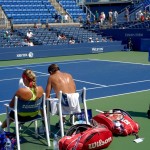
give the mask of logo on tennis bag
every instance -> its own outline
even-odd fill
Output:
[[[103,124],[107,126],[109,130],[111,130],[114,135],[121,135],[126,136],[130,134],[136,134],[138,133],[140,128],[138,123],[134,121],[130,115],[125,111],[120,109],[114,109],[109,111],[103,112],[102,112],[92,118],[92,119],[101,124]]]
[[[112,133],[107,127],[101,126],[94,127],[90,125],[84,124],[79,124],[72,126],[68,131],[66,135],[66,136],[59,140],[59,150],[99,150],[105,148],[106,148],[109,146],[113,139]]]

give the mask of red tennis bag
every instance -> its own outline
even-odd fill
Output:
[[[136,135],[139,131],[140,128],[138,123],[134,121],[130,115],[126,111],[119,109],[112,109],[114,110],[110,110],[105,112],[100,113],[92,118],[92,119],[101,124],[103,124],[107,126],[110,131],[112,131],[113,135],[119,135],[126,136],[132,134]]]
[[[103,149],[109,146],[113,139],[112,133],[107,127],[103,126],[99,126],[95,127],[90,125],[84,124],[79,124],[72,126],[68,131],[66,135],[66,136],[59,140],[59,150],[94,150],[98,150]]]

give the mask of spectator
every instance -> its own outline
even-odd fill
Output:
[[[23,46],[29,46],[28,40],[26,39],[23,40],[25,41],[22,41],[20,45]]]
[[[90,25],[91,23],[90,18],[90,14],[87,14],[86,19],[86,25]]]
[[[38,28],[38,26],[35,22],[33,28]]]
[[[75,41],[73,37],[71,37],[70,41],[69,39],[69,44],[75,44]]]
[[[102,40],[102,42],[107,42],[107,38],[105,37],[103,37]]]
[[[55,12],[54,18],[56,23],[60,22],[59,21],[59,17],[57,12]]]
[[[67,13],[66,13],[64,17],[64,22],[67,23],[69,22],[69,17]]]
[[[108,13],[108,18],[110,27],[112,25],[113,15],[113,13],[111,9]]]
[[[117,24],[118,17],[118,13],[119,12],[115,11],[114,10],[113,17],[114,24]]]
[[[11,37],[8,31],[7,30],[4,34],[4,39],[10,40],[11,38]]]
[[[28,44],[28,46],[34,46],[33,42],[31,41],[29,41]]]
[[[101,12],[99,19],[100,19],[100,25],[103,25],[105,20],[106,16],[104,12]]]
[[[58,40],[66,40],[67,39],[65,35],[63,33],[58,36]]]
[[[93,43],[94,42],[91,36],[88,40],[89,43]]]
[[[83,19],[81,15],[79,17],[78,15],[78,19],[77,17],[79,23],[83,23]]]
[[[111,36],[109,39],[110,42],[113,42],[113,40]]]
[[[141,17],[143,14],[141,10],[139,10],[136,14],[136,21],[141,21]]]
[[[26,35],[27,37],[28,42],[29,40],[30,42],[30,40],[33,36],[33,34],[29,29]]]
[[[100,42],[98,38],[97,39],[96,37],[95,42]]]
[[[35,101],[39,99],[43,96],[44,91],[42,87],[41,86],[37,86],[36,80],[36,76],[33,72],[33,71],[29,69],[25,69],[27,70],[23,71],[22,77],[24,84],[29,88],[19,88],[15,93],[12,99],[9,104],[9,105],[12,109],[14,107],[15,97],[16,96],[18,97],[18,101],[22,100],[25,101]],[[31,118],[37,115],[40,112],[34,112],[31,114],[26,113],[20,114],[18,114],[18,119],[19,121],[23,121],[26,118],[30,119]],[[14,113],[12,110],[9,115],[9,123],[11,123],[14,121],[10,118],[14,118]],[[2,124],[1,128],[6,128],[7,126],[7,120],[5,120]]]
[[[95,12],[95,21],[98,22],[99,20],[99,14],[97,10]]]
[[[127,47],[129,51],[133,50],[133,44],[131,38],[128,39]]]
[[[45,28],[47,28],[50,32],[51,30],[50,25],[47,23],[45,24]]]
[[[124,16],[127,23],[128,21],[129,23],[129,9],[127,8],[125,8]]]

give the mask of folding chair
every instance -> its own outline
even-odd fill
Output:
[[[72,120],[73,119],[72,125],[73,123],[74,125],[74,115],[75,115],[79,113],[81,113],[81,109],[80,112],[75,112],[71,111],[70,113],[66,113],[65,111],[65,114],[62,110],[62,108],[65,104],[65,107],[69,107],[67,108],[71,107],[67,104],[66,106],[66,100],[64,100],[63,95],[65,95],[64,92],[63,94],[61,90],[59,93],[59,97],[57,98],[48,98],[47,101],[47,112],[48,124],[49,130],[51,133],[50,126],[50,114],[53,112],[51,112],[53,108],[51,107],[52,103],[55,103],[58,110],[56,111],[58,111],[57,115],[59,115],[60,123],[61,138],[62,137],[64,136],[64,130],[63,117],[62,119],[63,115],[69,115],[73,116]],[[89,124],[88,114],[87,110],[86,101],[86,89],[85,86],[80,94],[79,92],[79,97],[78,99],[80,107],[82,103],[83,105],[84,112],[86,124]]]
[[[15,101],[14,108],[10,108],[8,104],[5,104],[6,108],[7,118],[7,128],[8,132],[10,130],[9,119],[9,112],[10,110],[14,112],[14,118],[11,118],[15,123],[16,136],[17,142],[17,149],[20,150],[20,138],[19,129],[19,125],[27,123],[29,123],[26,130],[23,133],[28,130],[34,133],[35,133],[36,137],[40,136],[38,137],[44,138],[44,137],[38,134],[37,125],[37,121],[39,120],[43,121],[43,119],[44,119],[46,134],[47,145],[50,147],[50,139],[48,129],[48,125],[47,120],[46,109],[45,98],[46,96],[44,92],[43,97],[36,101],[28,101],[18,100],[18,98],[19,97],[15,96]],[[41,111],[41,107],[43,111],[43,116],[39,115],[39,114],[34,117],[30,117],[30,119],[26,119],[23,121],[19,121],[18,118],[18,113],[32,113],[34,112]],[[35,132],[30,129],[29,127],[30,127],[33,122],[35,125]]]

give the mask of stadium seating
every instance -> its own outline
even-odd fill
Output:
[[[60,4],[72,18],[75,22],[79,16],[82,16],[82,19],[85,20],[86,20],[86,13],[84,13],[84,12],[77,4],[74,0],[60,0],[59,2]]]
[[[75,44],[82,43],[87,43],[89,38],[92,38],[95,43],[97,38],[100,43],[102,40],[102,36],[90,30],[85,29],[80,27],[72,26],[59,26],[57,27],[51,27],[51,29],[50,30],[46,28],[35,28],[31,27],[21,28],[15,29],[11,36],[12,37],[8,40],[4,38],[4,34],[6,31],[5,29],[1,30],[0,39],[0,47],[18,47],[22,46],[21,43],[26,37],[26,35],[29,30],[33,33],[33,38],[32,36],[31,40],[34,44],[35,45],[57,45],[68,44],[69,42],[69,40],[72,36],[75,40]],[[58,35],[60,34],[64,34],[67,38],[66,40],[58,40]],[[12,33],[10,32],[12,31],[8,30],[9,33]]]
[[[45,23],[54,22],[53,14],[57,11],[55,9],[51,4],[51,3],[46,0],[21,0],[23,1],[18,0],[12,1],[13,0],[9,0],[7,1],[1,1],[2,8],[6,15],[8,19],[12,19],[13,20],[13,24],[26,24],[41,23]]]

